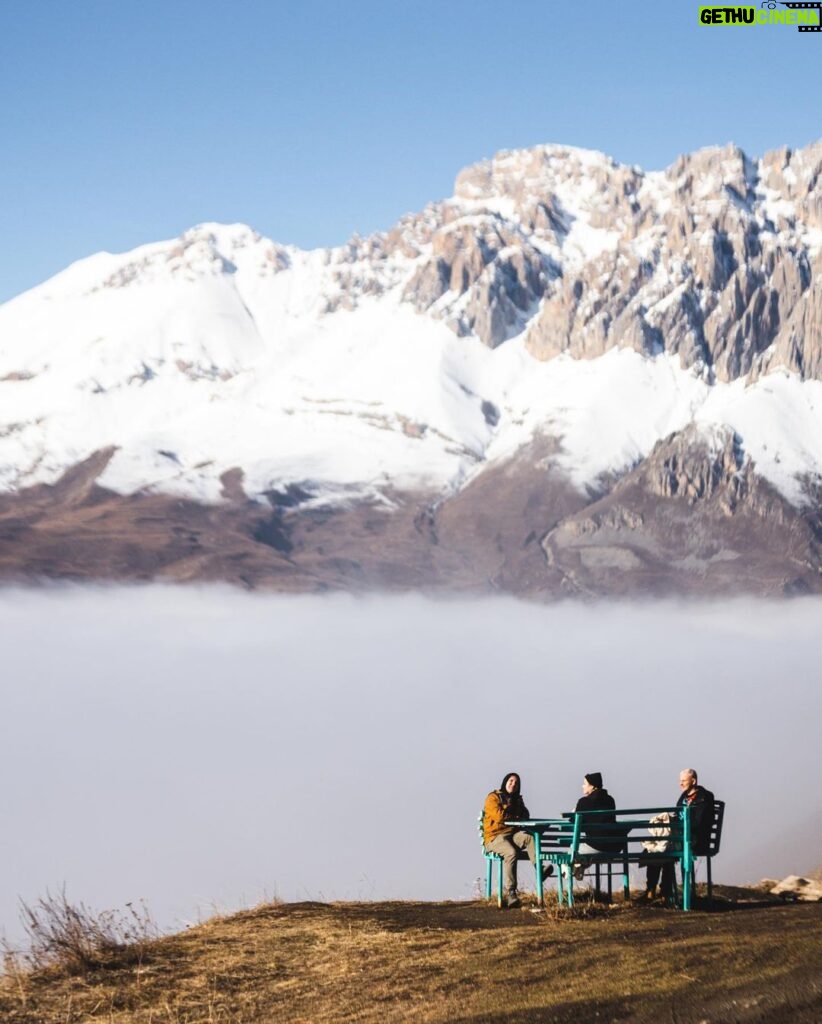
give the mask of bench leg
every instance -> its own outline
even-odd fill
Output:
[[[557,886],[558,906],[563,907],[565,900],[565,887],[564,876],[565,866],[561,863],[556,863],[557,877]]]
[[[486,900],[490,902],[492,895],[492,860],[488,857],[485,858],[486,866],[485,895]]]
[[[604,863],[596,862],[595,881],[597,896],[603,896],[602,881],[603,873],[607,881],[607,895],[609,904],[613,902],[612,881],[612,863],[609,861]]]

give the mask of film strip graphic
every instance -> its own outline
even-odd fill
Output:
[[[819,24],[815,25],[797,25],[799,32],[818,32],[822,31],[822,2],[819,0],[816,2],[786,2],[782,1],[779,5],[794,10],[802,10],[813,9],[817,10]]]

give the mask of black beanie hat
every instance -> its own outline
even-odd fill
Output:
[[[586,781],[593,787],[597,789],[601,789],[603,784],[602,773],[596,772],[585,774]]]

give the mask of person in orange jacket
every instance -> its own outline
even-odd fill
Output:
[[[508,907],[520,906],[517,888],[517,856],[520,851],[525,851],[532,863],[537,864],[533,836],[529,833],[504,824],[506,820],[526,820],[531,816],[520,793],[520,778],[517,773],[511,772],[505,775],[500,788],[489,793],[485,800],[483,816],[483,837],[484,847],[487,852],[498,854],[503,857],[503,883],[504,891],[503,906]]]

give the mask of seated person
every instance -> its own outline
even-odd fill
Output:
[[[690,806],[691,846],[694,855],[705,855],[709,848],[715,801],[714,794],[698,784],[696,770],[688,767],[679,774],[679,785],[682,792],[677,802],[677,807],[682,807],[686,802]],[[647,865],[645,900],[655,898],[661,874],[660,894],[670,903],[676,898],[676,889],[675,866],[673,862],[662,863],[652,862]]]
[[[485,801],[482,824],[484,849],[488,852],[499,854],[503,859],[504,907],[515,907],[520,905],[517,888],[517,858],[519,851],[525,851],[532,863],[536,866],[535,844],[531,833],[505,825],[505,820],[524,820],[531,817],[520,793],[520,776],[512,772],[506,774],[499,789],[489,793]],[[550,865],[544,874],[551,874],[554,866]]]
[[[622,845],[613,839],[613,824],[617,821],[614,813],[599,813],[587,816],[583,813],[587,811],[613,812],[616,807],[614,799],[603,786],[603,780],[600,772],[585,774],[582,785],[583,795],[578,801],[574,811],[582,813],[581,824],[581,841],[579,848],[580,860],[574,866],[574,874],[577,879],[582,879],[587,861],[585,855],[592,855],[605,852],[610,853],[618,851]],[[608,840],[601,837],[610,833],[612,837]]]

